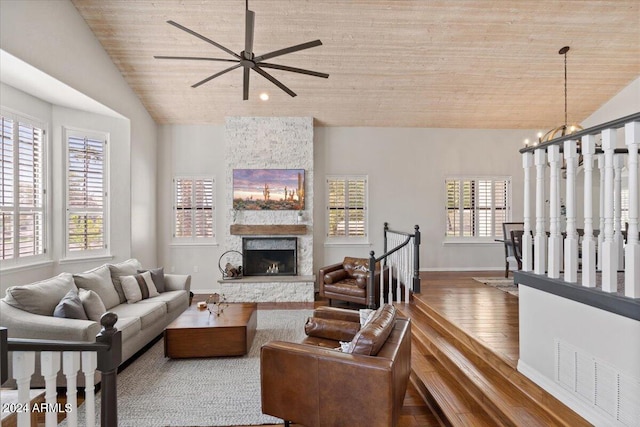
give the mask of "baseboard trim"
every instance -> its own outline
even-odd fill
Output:
[[[602,414],[595,408],[590,406],[586,403],[578,398],[558,384],[548,378],[526,363],[519,359],[517,366],[517,370],[553,396],[586,420],[595,426],[623,426],[623,424],[614,419]]]

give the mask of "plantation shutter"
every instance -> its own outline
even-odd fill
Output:
[[[2,115],[0,117],[2,146],[0,154],[0,259],[9,260],[36,256],[45,254],[45,186],[44,130],[40,127],[18,118]]]
[[[366,178],[358,177],[332,177],[327,180],[328,199],[327,203],[328,215],[328,237],[365,237],[367,228],[366,219],[366,205],[367,201],[366,186]]]
[[[91,251],[101,251],[106,249],[106,210],[107,206],[106,197],[106,138],[90,137],[77,132],[67,132],[67,139],[68,164],[67,175],[67,248],[68,252]]]
[[[213,191],[215,182],[213,178],[175,178],[174,183],[174,237],[178,239],[189,239],[214,238],[214,202]]]

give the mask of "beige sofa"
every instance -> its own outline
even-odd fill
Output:
[[[122,332],[122,361],[124,362],[161,333],[167,325],[179,316],[189,305],[190,282],[191,277],[187,275],[164,274],[160,269],[154,270],[154,281],[163,282],[162,286],[158,286],[159,295],[128,304],[121,282],[120,277],[134,275],[142,268],[137,260],[131,259],[118,264],[107,264],[86,272],[78,274],[63,273],[55,277],[27,285],[15,286],[8,289],[5,297],[0,300],[0,326],[7,327],[9,338],[23,338],[86,341],[93,341],[100,330],[99,318],[103,310],[118,314],[118,320],[115,327]],[[62,299],[69,291],[74,289],[79,292],[83,308],[89,319],[55,317],[54,312],[59,306]],[[44,383],[40,375],[36,374],[32,380],[32,386],[39,386]]]

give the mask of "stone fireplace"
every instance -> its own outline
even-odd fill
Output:
[[[297,275],[297,237],[242,237],[243,269],[244,276],[293,276]]]

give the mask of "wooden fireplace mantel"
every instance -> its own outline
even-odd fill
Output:
[[[307,224],[284,224],[262,225],[238,224],[232,224],[230,227],[230,235],[265,235],[269,236],[272,235],[303,235],[307,234]]]

